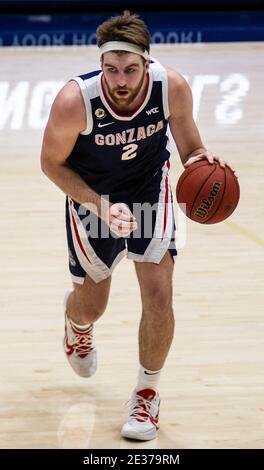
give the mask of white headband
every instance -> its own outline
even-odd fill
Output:
[[[149,56],[149,54],[147,50],[143,51],[140,47],[134,44],[126,42],[120,41],[111,41],[104,43],[100,48],[101,55],[105,53],[106,52],[120,50],[135,53],[141,55],[146,61]]]

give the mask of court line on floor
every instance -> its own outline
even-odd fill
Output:
[[[249,239],[255,242],[259,245],[263,247],[264,247],[264,239],[263,239],[253,232],[245,228],[236,222],[232,221],[226,221],[225,224],[233,230],[239,233]]]

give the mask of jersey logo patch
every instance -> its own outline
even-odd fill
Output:
[[[97,118],[98,119],[103,119],[106,115],[105,111],[103,111],[105,110],[101,108],[97,108],[95,111],[95,115]]]

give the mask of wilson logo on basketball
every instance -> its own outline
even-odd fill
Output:
[[[216,198],[222,184],[221,182],[214,182],[214,183],[210,192],[210,195],[206,198],[202,199],[202,200],[199,206],[196,210],[194,215],[200,218],[206,218],[210,210],[214,204]]]

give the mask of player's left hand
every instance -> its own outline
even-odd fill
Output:
[[[235,169],[231,166],[229,162],[224,160],[222,157],[215,155],[211,152],[210,151],[206,151],[204,152],[191,157],[185,162],[184,167],[184,168],[188,168],[191,164],[195,162],[206,158],[209,163],[212,164],[216,161],[219,163],[223,169],[226,165],[227,166],[233,171],[234,175],[238,178]]]

